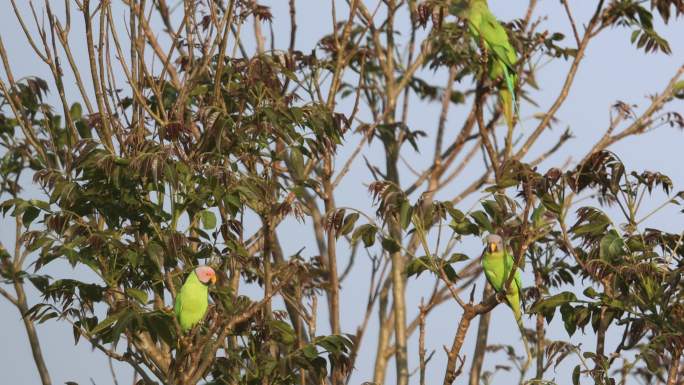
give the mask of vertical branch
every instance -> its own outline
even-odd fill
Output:
[[[392,332],[393,314],[388,313],[387,308],[391,282],[391,277],[383,285],[379,295],[378,318],[379,329],[374,370],[373,382],[377,384],[384,384],[388,359],[388,355],[386,353],[390,340]]]
[[[584,35],[578,46],[576,55],[565,78],[566,79],[560,92],[553,104],[544,115],[541,121],[519,150],[514,156],[515,159],[522,159],[551,122],[559,108],[562,106],[568,96],[581,62],[584,56],[587,47],[592,37],[596,35],[597,29],[604,28],[599,26],[601,11],[603,8],[604,1],[600,0],[597,5],[594,13],[586,28]]]
[[[139,69],[139,64],[137,58],[137,49],[139,49],[138,25],[136,22],[136,14],[134,10],[134,0],[129,5],[129,23],[130,45],[130,53],[129,51],[130,59],[131,77],[136,82],[140,84],[140,80]],[[132,107],[132,121],[134,126],[138,132],[142,133],[144,125],[142,124],[143,110],[138,100],[133,99],[131,109]]]
[[[271,299],[273,295],[272,280],[272,272],[271,257],[273,249],[273,243],[274,239],[273,226],[270,215],[269,213],[262,217],[264,235],[262,260],[264,268],[264,292],[263,309],[264,317],[268,320],[272,320],[272,303]],[[271,357],[275,358],[275,346],[273,341],[268,341],[266,345]],[[269,385],[269,377],[264,375],[261,379],[261,385]]]
[[[476,340],[476,345],[474,350],[472,363],[469,380],[469,385],[478,385],[480,378],[486,352],[489,325],[491,316],[491,311],[480,315]],[[482,298],[486,298],[493,294],[493,288],[487,283],[486,283],[483,290],[483,294]]]
[[[261,30],[261,26],[260,21],[256,13],[253,16],[254,20],[253,21],[253,25],[255,38],[257,45],[257,51],[259,54],[263,54],[265,50],[265,43],[262,31]],[[256,0],[252,0],[251,4],[256,10],[257,4]]]
[[[607,330],[610,325],[610,323],[607,317],[608,308],[604,303],[601,307],[599,315],[598,326],[596,333],[596,363],[594,369],[594,379],[596,384],[603,383],[602,379],[606,374],[603,367],[606,363],[605,356],[605,338]],[[603,287],[603,291],[607,298],[612,298],[613,294],[611,284],[611,277],[607,276],[600,280]]]
[[[232,16],[234,8],[234,0],[230,0],[227,11],[227,14],[224,14],[224,18],[228,18],[225,22],[225,29],[220,43],[217,64],[215,81],[213,93],[213,97],[214,101],[219,100],[219,96],[221,88],[222,80],[222,75],[225,61],[224,57],[226,52],[227,46],[228,38],[230,34],[230,29],[232,25]],[[221,104],[223,104],[223,101],[221,97]]]
[[[50,385],[52,384],[42,351],[39,338],[33,321],[27,314],[29,308],[22,280],[16,273],[22,269],[20,265],[23,260],[21,247],[22,241],[22,230],[21,232],[22,223],[21,216],[17,215],[15,223],[15,247],[13,259],[13,273],[12,281],[17,298],[12,298],[3,291],[3,293],[17,309],[21,315],[27,335],[32,354],[42,385]]]
[[[404,274],[405,266],[404,255],[398,250],[390,255],[392,264],[391,271],[392,293],[394,320],[396,379],[397,385],[408,385],[408,369],[406,323],[405,280]],[[385,103],[385,123],[391,126],[394,122],[394,109],[396,105],[396,101],[394,69],[394,23],[394,15],[396,11],[396,5],[394,0],[389,0],[387,4],[388,13],[386,23],[386,37],[387,43],[385,61],[383,65],[385,77],[385,86],[387,90],[387,99]],[[387,177],[395,186],[400,186],[398,170],[397,166],[402,138],[402,134],[398,133],[393,140],[385,142]],[[392,238],[398,241],[402,239],[402,228],[396,219],[389,219],[389,231]]]
[[[435,165],[436,175],[440,175],[442,156],[443,137],[446,125],[446,121],[451,101],[452,88],[458,71],[454,65],[449,68],[449,73],[442,101],[442,108],[440,114],[435,144],[434,163]]]
[[[42,385],[50,385],[52,384],[40,345],[40,341],[33,321],[27,316],[23,316],[22,318],[29,341],[33,358],[37,368],[41,381]],[[14,287],[17,294],[17,308],[22,315],[26,314],[29,310],[23,285],[18,279],[14,279]]]
[[[98,75],[98,68],[96,62],[96,58],[95,47],[93,37],[93,31],[92,18],[90,14],[90,0],[83,0],[83,15],[84,19],[89,62],[93,85],[95,90],[96,100],[98,108],[99,118],[101,128],[96,129],[103,144],[110,152],[114,153],[114,148],[111,139],[110,121],[108,116],[103,116],[106,112],[103,86]],[[99,28],[103,28],[102,23]],[[99,11],[104,13],[104,10]]]
[[[464,342],[466,334],[472,320],[477,314],[472,306],[466,305],[463,315],[459,323],[456,334],[452,343],[451,349],[447,351],[447,357],[448,359],[444,378],[443,385],[451,385],[456,378],[461,373],[462,367],[457,368],[457,363],[460,359],[462,363],[464,358],[460,358],[459,354]]]
[[[544,355],[545,329],[544,316],[541,312],[536,315],[536,380],[542,380],[544,372]],[[541,294],[542,278],[541,273],[534,263],[535,269],[535,285]]]
[[[289,53],[292,54],[295,48],[296,36],[297,29],[296,18],[296,13],[295,0],[289,0],[290,26],[290,40],[288,50]]]
[[[499,164],[498,153],[493,146],[490,140],[488,128],[484,121],[483,110],[486,98],[486,93],[483,86],[483,81],[480,81],[477,86],[476,95],[476,120],[479,128],[480,138],[483,146],[491,163],[491,167],[494,172],[496,180],[498,180],[501,171],[499,168]],[[483,73],[483,78],[487,75]]]
[[[269,299],[264,302],[264,314],[269,318],[271,314],[271,301],[270,299],[272,291],[272,281],[271,258],[273,243],[273,229],[271,219],[268,215],[264,215],[262,219],[264,235],[262,256],[264,269],[264,298]]]
[[[326,248],[328,260],[328,271],[330,284],[329,311],[331,330],[333,334],[340,334],[339,293],[339,278],[337,270],[336,249],[336,239],[333,232],[328,232]],[[334,192],[331,181],[332,171],[332,160],[329,154],[324,161],[324,176],[323,185],[325,197],[324,199],[325,209],[328,213],[332,212],[335,207],[334,196]]]
[[[47,156],[43,142],[39,141],[38,137],[29,120],[24,111],[24,107],[20,98],[14,90],[16,90],[16,84],[11,69],[8,56],[4,46],[2,38],[0,36],[0,57],[9,83],[7,86],[0,77],[0,90],[17,120],[24,136],[26,140],[35,150],[38,154],[40,159],[48,166],[51,162],[51,158]]]
[[[668,373],[667,385],[674,385],[679,383],[678,380],[679,369],[681,356],[681,349],[677,348],[673,351],[670,365],[670,369]]]
[[[421,299],[419,319],[419,355],[420,385],[425,385],[426,360],[425,357],[426,352],[425,345],[425,320],[427,311],[423,304],[423,300]]]

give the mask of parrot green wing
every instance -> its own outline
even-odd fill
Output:
[[[489,77],[493,80],[503,78],[506,89],[501,89],[499,95],[504,115],[508,124],[512,129],[514,122],[513,115],[517,113],[517,103],[515,95],[515,86],[517,78],[514,66],[517,61],[517,53],[511,44],[506,30],[498,21],[489,9],[486,0],[471,0],[470,6],[466,15],[470,32],[474,39],[478,41],[482,39],[486,48],[491,54]]]
[[[515,63],[517,60],[517,55],[509,40],[507,32],[494,16],[491,12],[486,12],[482,17],[480,24],[480,32],[488,48],[493,54],[495,59],[505,65],[509,70],[513,71]]]
[[[505,272],[506,280],[512,269],[515,269],[514,275],[514,279],[511,285],[510,291],[506,295],[508,304],[512,309],[514,313],[516,320],[520,320],[521,317],[520,300],[522,296],[522,289],[521,274],[519,269],[515,266],[515,262],[510,254],[505,253],[504,263],[505,267]]]
[[[187,331],[204,319],[208,306],[208,290],[207,286],[201,283],[193,271],[188,277],[178,293],[174,307],[175,312],[183,331]]]
[[[183,301],[182,297],[183,295],[183,291],[181,290],[176,297],[175,303],[174,306],[174,312],[176,316],[176,317],[180,317],[180,315],[182,311],[182,305]]]
[[[514,268],[515,261],[511,255],[507,253],[505,253],[505,262],[504,260],[505,266],[506,275],[507,277],[510,272],[513,267]],[[517,286],[519,295],[520,294],[522,294],[522,288],[521,275],[520,270],[516,268],[516,270],[514,276],[514,281],[513,283]]]

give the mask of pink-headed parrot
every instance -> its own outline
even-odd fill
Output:
[[[517,324],[520,330],[527,355],[527,365],[529,365],[531,358],[531,354],[529,349],[524,327],[522,321],[521,303],[522,291],[522,284],[520,271],[517,267],[513,258],[506,250],[502,237],[496,234],[491,234],[486,237],[486,248],[483,253],[481,262],[487,280],[497,293],[506,289],[504,287],[512,270],[514,270],[514,277],[505,295],[506,301],[509,306],[512,310]]]
[[[208,306],[208,285],[216,283],[216,275],[214,270],[208,266],[198,266],[190,273],[176,297],[174,309],[182,330],[185,332],[189,330],[204,319]]]
[[[469,0],[469,4],[465,15],[470,33],[479,47],[482,42],[488,54],[490,80],[497,81],[502,78],[504,85],[499,88],[499,101],[508,127],[512,130],[514,123],[514,114],[517,110],[515,91],[517,76],[514,66],[517,61],[517,54],[510,42],[507,32],[491,12],[488,7],[487,0]]]

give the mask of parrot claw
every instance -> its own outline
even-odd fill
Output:
[[[505,293],[502,291],[496,293],[495,297],[497,301],[497,303],[500,303],[504,301],[505,299]]]

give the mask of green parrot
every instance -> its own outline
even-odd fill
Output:
[[[185,332],[189,330],[204,319],[208,306],[208,283],[214,284],[216,281],[216,275],[214,270],[208,266],[198,266],[190,273],[176,297],[174,309],[182,330]]]
[[[487,280],[497,292],[503,291],[503,286],[508,278],[515,262],[512,257],[505,249],[501,236],[494,234],[489,234],[486,239],[487,247],[482,257],[482,265]],[[506,301],[513,311],[516,321],[521,322],[521,317],[520,300],[522,287],[520,270],[516,269],[514,277],[509,290],[506,295]]]
[[[517,110],[517,106],[515,94],[515,88],[517,81],[517,77],[514,66],[517,61],[517,54],[510,42],[506,31],[491,12],[486,0],[470,0],[465,16],[467,20],[470,33],[479,47],[481,40],[489,55],[488,61],[490,65],[489,72],[490,79],[494,81],[503,78],[505,85],[499,89],[499,97],[505,119],[509,128],[512,129],[514,124],[514,114]]]
[[[510,285],[509,289],[506,293],[506,302],[512,310],[517,324],[520,330],[527,355],[527,366],[531,360],[531,356],[522,321],[522,315],[520,303],[522,295],[522,286],[520,270],[515,266],[515,262],[513,258],[506,250],[501,236],[495,234],[491,234],[486,237],[486,248],[483,253],[482,258],[482,266],[487,280],[496,292],[502,291],[512,269],[515,269],[514,278]]]

